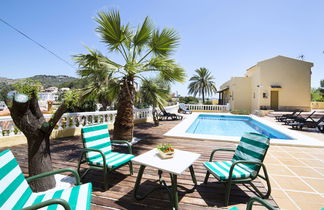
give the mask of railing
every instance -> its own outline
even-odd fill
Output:
[[[102,123],[113,124],[117,114],[117,110],[111,111],[87,112],[70,113],[66,113],[62,116],[57,125],[55,129],[60,130],[65,130],[63,129],[82,127],[98,123]],[[15,126],[10,116],[6,116],[4,117],[0,117],[0,138],[4,136],[8,136],[23,135]],[[152,108],[147,108],[145,109],[134,109],[134,120],[146,119],[152,117]],[[165,107],[166,111],[174,113],[178,111],[179,104],[171,106]],[[43,116],[48,120],[53,115],[49,114]]]
[[[226,112],[230,110],[230,106],[229,103],[226,105],[207,105],[191,104],[185,104],[185,105],[189,110],[194,111],[213,111],[222,112]]]

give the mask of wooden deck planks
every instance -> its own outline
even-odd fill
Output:
[[[135,136],[143,140],[134,145],[133,150],[135,155],[141,154],[153,148],[162,143],[171,143],[175,148],[198,153],[202,155],[194,164],[194,168],[198,184],[196,191],[188,194],[179,193],[179,209],[224,208],[223,204],[224,200],[224,186],[220,184],[211,176],[207,185],[203,184],[206,171],[202,164],[203,161],[208,161],[211,150],[215,148],[235,148],[236,144],[223,142],[209,141],[203,141],[165,138],[163,135],[180,121],[166,121],[161,123],[159,127],[155,127],[150,123],[137,125],[135,131]],[[99,191],[102,184],[102,174],[98,171],[92,171],[85,177],[84,182],[92,181],[94,186],[92,204],[92,209],[170,209],[170,203],[167,193],[159,191],[155,192],[145,199],[141,201],[136,201],[133,197],[133,190],[139,166],[134,163],[134,175],[129,177],[129,167],[125,166],[112,173],[109,178],[112,185],[107,191],[103,192]],[[76,168],[82,145],[80,137],[72,137],[53,140],[51,143],[52,161],[54,169],[63,168]],[[239,206],[244,209],[245,205],[249,198],[255,196],[248,185],[239,184],[232,187],[230,199],[230,205]],[[141,190],[148,190],[157,185],[157,170],[147,167],[145,170],[142,180]],[[27,176],[27,145],[20,145],[10,148],[16,156],[23,171]],[[178,184],[182,185],[188,188],[193,187],[189,169],[185,173],[178,177]],[[231,158],[233,154],[228,152],[220,152],[215,155],[215,160],[226,160]],[[254,183],[265,192],[265,189],[259,180]],[[116,150],[126,152],[126,148],[115,147]],[[170,181],[168,174],[162,174],[166,181]],[[270,197],[269,201],[272,205],[277,206],[274,200]]]

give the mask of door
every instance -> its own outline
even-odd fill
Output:
[[[278,103],[279,105],[278,100],[278,91],[271,91],[270,104],[272,110],[278,110]]]

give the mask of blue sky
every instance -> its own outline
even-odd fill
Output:
[[[324,79],[324,1],[278,0],[267,1],[253,0],[235,1],[217,0],[188,0],[184,1],[164,0],[145,1],[141,0],[132,1],[120,0],[79,0],[33,1],[3,0],[0,4],[0,17],[24,32],[62,57],[72,63],[71,54],[86,53],[84,45],[97,49],[107,54],[105,47],[95,32],[96,23],[93,19],[98,11],[112,9],[119,9],[124,23],[129,22],[135,28],[146,16],[150,16],[155,25],[160,28],[167,27],[173,27],[181,36],[180,46],[173,56],[186,71],[188,80],[193,74],[194,70],[200,67],[207,67],[213,74],[218,87],[232,76],[243,76],[246,69],[254,65],[259,61],[280,55],[296,58],[303,53],[306,61],[314,62],[312,78],[312,87],[318,87],[320,79]],[[11,29],[0,23],[0,77],[17,78],[32,76],[36,74],[65,75],[76,76],[76,71],[67,65]],[[186,96],[188,82],[181,84],[174,84],[172,90]]]

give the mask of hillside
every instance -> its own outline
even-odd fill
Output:
[[[26,78],[16,79],[12,79],[1,77],[0,78],[0,88],[2,88],[6,86],[11,85],[20,81],[24,79],[29,79],[36,80],[42,83],[42,84],[46,89],[46,87],[55,86],[59,86],[64,83],[73,82],[71,81],[77,80],[77,78],[64,75],[52,76],[54,75],[34,75],[36,76]]]

